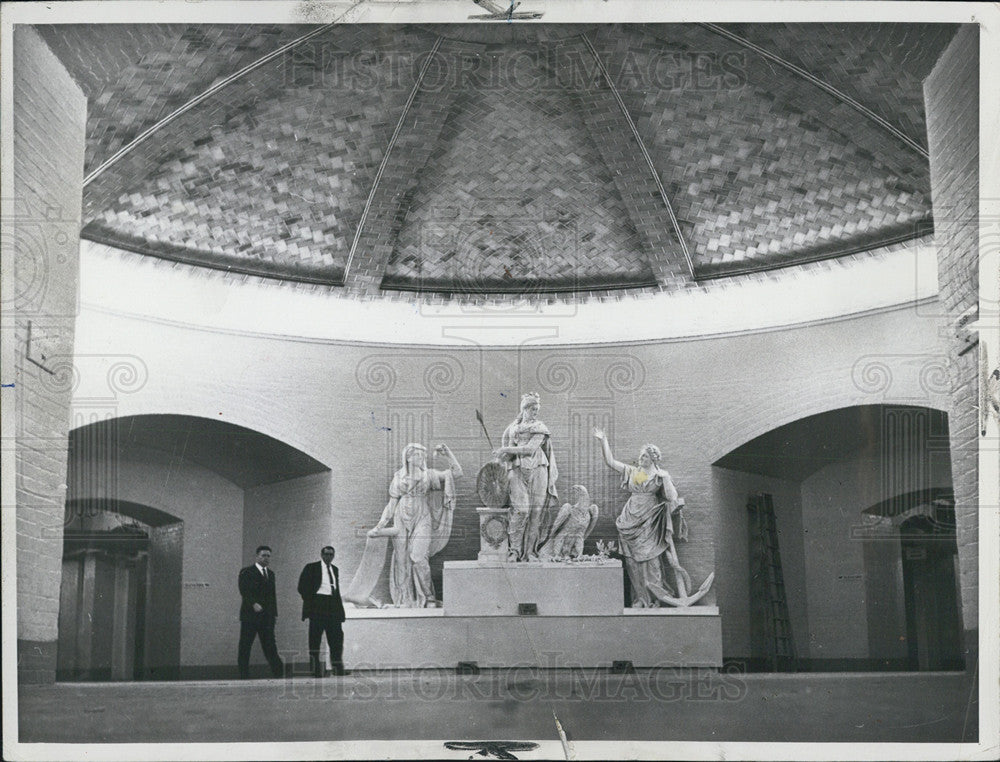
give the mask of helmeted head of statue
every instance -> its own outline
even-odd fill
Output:
[[[532,392],[522,395],[520,405],[520,413],[519,420],[522,422],[529,422],[534,420],[537,416],[540,406],[540,396],[535,392]]]

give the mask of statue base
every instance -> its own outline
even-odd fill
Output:
[[[514,563],[496,560],[483,560],[482,553],[479,561],[446,561],[443,565],[444,616],[520,616],[531,610],[537,616],[581,616],[622,615],[624,603],[623,569],[620,561],[613,559],[570,561],[566,562],[548,561]]]
[[[448,561],[443,564],[442,609],[346,609],[344,665],[350,670],[409,669],[456,669],[460,663],[473,663],[483,668],[535,666],[548,669],[607,668],[620,661],[630,661],[636,667],[700,668],[719,669],[722,665],[722,627],[718,607],[697,605],[684,608],[624,609],[624,576],[621,562],[611,558],[513,563],[506,561],[506,510],[480,509],[481,527],[496,517],[484,538],[483,550],[478,561]]]
[[[535,666],[548,669],[609,668],[617,661],[631,661],[636,668],[720,668],[722,664],[722,627],[717,606],[695,606],[687,608],[628,609],[616,616],[445,616],[443,609],[346,609],[344,661],[349,670],[456,668],[460,662],[473,662],[482,668],[494,668]]]
[[[478,554],[478,561],[493,562],[505,562],[508,556],[509,546],[508,531],[509,513],[507,508],[478,507],[477,511],[480,521],[480,550]]]

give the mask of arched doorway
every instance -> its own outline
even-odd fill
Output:
[[[963,670],[958,588],[956,584],[957,552],[954,505],[934,506],[928,511],[907,519],[900,524],[900,538],[907,635],[908,659],[912,670]]]
[[[183,541],[183,522],[178,518],[149,506],[108,499],[102,500],[71,500],[67,504],[60,596],[59,633],[57,656],[57,680],[135,680],[176,678],[180,651],[180,632],[181,572]]]
[[[938,502],[952,495],[950,444],[947,413],[921,406],[885,404],[843,408],[803,418],[777,428],[738,447],[713,463],[713,490],[719,513],[716,553],[720,612],[723,618],[724,656],[759,670],[857,671],[932,668],[921,664],[945,664],[957,645],[950,623],[938,635],[952,643],[928,642],[927,649],[945,654],[944,660],[909,658],[907,606],[915,622],[948,604],[942,593],[941,604],[926,601],[931,579],[947,562],[937,554],[945,545],[939,532],[931,551],[923,534],[908,541],[913,562],[924,553],[935,571],[910,570],[910,587],[905,591],[899,516],[922,502]],[[779,636],[791,642],[792,659],[779,659],[774,655],[788,652]],[[769,570],[780,564],[780,573],[765,583],[762,569]],[[769,505],[769,521],[759,521],[759,506]],[[761,547],[774,547],[770,557],[762,558]],[[943,619],[958,623],[953,609]]]
[[[254,547],[262,542],[274,546],[278,566],[279,598],[287,605],[296,598],[297,564],[315,554],[332,530],[330,469],[306,453],[258,431],[213,419],[179,415],[140,415],[96,421],[71,431],[69,441],[66,516],[57,677],[64,680],[105,680],[235,678],[235,645],[239,632],[237,572],[252,559]],[[278,643],[288,643],[301,634],[294,616],[281,617]]]

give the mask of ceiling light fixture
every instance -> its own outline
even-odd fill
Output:
[[[496,3],[489,0],[472,0],[475,4],[490,12],[487,14],[480,14],[469,16],[469,20],[485,20],[498,21],[529,20],[540,19],[544,14],[541,12],[514,12],[522,4],[519,1],[511,0],[510,5],[506,10]]]

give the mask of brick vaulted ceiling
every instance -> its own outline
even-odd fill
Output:
[[[142,254],[239,273],[328,285],[333,291],[366,297],[399,290],[462,296],[685,289],[711,279],[869,251],[927,234],[931,218],[922,82],[956,29],[949,25],[663,25],[565,26],[544,25],[334,25],[58,25],[38,29],[88,96],[83,237]]]

